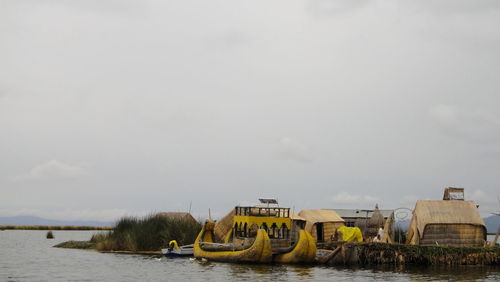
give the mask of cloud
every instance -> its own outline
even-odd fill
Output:
[[[428,0],[422,1],[416,1],[412,4],[423,7],[426,10],[433,13],[449,15],[462,14],[489,13],[500,9],[500,5],[498,1],[494,0],[478,0],[474,1],[468,0],[442,0],[438,1]]]
[[[354,195],[344,191],[337,193],[337,194],[330,197],[331,202],[339,204],[353,204],[357,203],[362,204],[374,204],[379,203],[380,199],[376,197],[368,195]]]
[[[493,212],[497,212],[500,211],[500,194],[497,193],[489,194],[480,189],[476,189],[469,193],[466,190],[465,194],[466,200],[471,200],[475,202],[475,203],[479,205],[480,209],[481,216],[486,217],[491,216]]]
[[[452,105],[437,105],[432,107],[429,111],[430,115],[437,121],[444,124],[453,124],[457,122],[458,118],[458,111],[456,106]]]
[[[457,138],[471,142],[495,142],[500,140],[500,117],[493,113],[485,109],[478,108],[468,109],[456,106],[457,105],[437,105],[429,108],[429,113],[432,119],[439,125],[442,130],[442,132],[452,137]]]
[[[471,192],[469,196],[465,196],[468,198],[474,201],[486,203],[500,203],[496,200],[498,199],[495,197],[499,195],[489,195],[487,194],[483,191],[479,189],[472,192]]]
[[[366,0],[346,1],[342,1],[320,0],[310,0],[312,1],[307,1],[308,5],[308,9],[310,13],[311,13],[316,17],[328,17],[335,16],[343,14],[350,14],[355,12],[371,2]]]
[[[77,178],[86,175],[87,173],[86,165],[73,165],[57,160],[51,160],[45,163],[37,165],[34,167],[27,173],[19,175],[14,178],[15,181],[28,180],[39,180],[54,179]]]
[[[313,160],[312,153],[308,147],[297,140],[293,139],[289,137],[284,137],[279,140],[279,154],[282,159],[292,160],[300,162],[309,162]]]

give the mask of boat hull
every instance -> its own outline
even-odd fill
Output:
[[[162,254],[166,257],[170,258],[181,257],[192,257],[194,254],[193,245],[185,245],[187,246],[182,246],[179,248],[170,250],[166,248],[165,249],[161,249]]]
[[[272,262],[272,252],[270,240],[265,230],[259,229],[255,240],[249,248],[243,250],[233,251],[225,251],[227,250],[219,251],[207,250],[202,247],[202,243],[213,243],[213,235],[211,231],[205,230],[205,226],[198,236],[194,245],[194,256],[197,258],[204,258],[209,260],[225,262],[248,263],[268,263]]]
[[[317,252],[316,244],[313,238],[310,233],[305,230],[299,230],[299,238],[296,244],[292,247],[290,251],[283,253],[273,255],[273,262],[278,263],[285,263],[289,264],[298,263],[313,263],[316,257],[316,250]]]
[[[171,253],[163,253],[164,256],[168,258],[172,258],[185,257],[193,257],[193,256],[192,252],[191,254],[187,254]]]

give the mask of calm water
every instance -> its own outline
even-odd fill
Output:
[[[500,281],[500,267],[402,267],[386,266],[382,268],[356,268],[307,266],[309,267],[273,265],[242,265],[222,263],[192,261],[188,259],[169,259],[135,255],[102,254],[94,251],[52,248],[57,243],[69,240],[88,240],[94,232],[90,231],[54,231],[55,239],[49,240],[45,238],[46,231],[8,231],[0,231],[0,281],[178,281],[182,280],[193,281],[222,281],[226,280],[243,281],[261,281],[270,280],[287,281],[291,280],[312,281],[371,281],[375,280],[394,281],[407,281],[411,280],[426,281],[430,280],[495,281]]]

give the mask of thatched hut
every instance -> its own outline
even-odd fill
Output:
[[[425,200],[419,200],[416,204],[407,234],[407,243],[419,245],[442,245],[457,246],[476,247],[484,245],[486,238],[486,229],[485,224],[478,211],[476,204],[471,201]]]
[[[170,219],[174,219],[184,221],[195,224],[197,224],[197,222],[196,220],[190,213],[186,212],[161,212],[157,214],[160,216],[162,216]]]
[[[377,205],[370,219],[369,219],[367,223],[367,227],[364,231],[363,237],[368,238],[372,238],[378,235],[379,228],[384,228],[385,221],[384,217],[378,208],[378,205]]]
[[[306,220],[305,230],[309,232],[313,237],[316,242],[320,242],[331,241],[338,227],[344,226],[344,220],[333,210],[328,210],[324,209],[322,210],[303,210],[298,215]]]

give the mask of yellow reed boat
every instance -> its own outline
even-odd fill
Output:
[[[194,250],[194,257],[212,260],[229,262],[280,263],[312,263],[316,255],[316,246],[313,238],[308,232],[292,224],[290,209],[278,207],[275,199],[258,199],[268,206],[249,206],[245,207],[239,206],[235,207],[234,215],[231,229],[224,237],[219,239],[221,243],[215,242],[214,222],[207,222],[200,233],[195,243]],[[270,208],[269,204],[275,204],[276,206]]]
[[[245,241],[229,243],[215,243],[213,231],[214,223],[210,221],[207,221],[198,236],[194,245],[194,256],[197,258],[203,258],[216,261],[229,262],[267,263],[272,262],[272,252],[269,238],[265,230],[259,230],[253,240],[245,242]]]
[[[305,230],[299,230],[299,236],[298,241],[288,249],[280,251],[276,251],[273,255],[273,262],[280,263],[313,263],[315,259],[317,250],[315,241],[314,240],[310,233]]]

